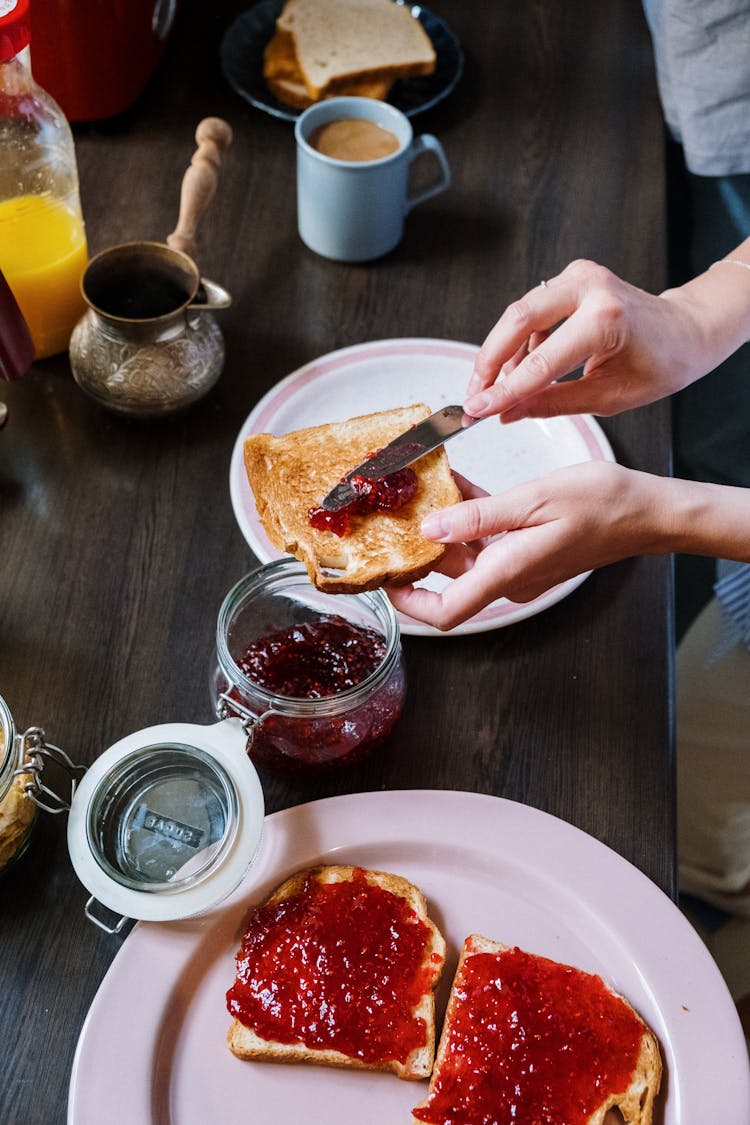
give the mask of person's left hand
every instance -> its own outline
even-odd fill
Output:
[[[555,585],[584,572],[633,555],[659,549],[655,542],[655,518],[664,506],[661,492],[666,481],[607,462],[590,462],[565,468],[492,497],[462,478],[456,477],[465,501],[431,514],[422,525],[424,536],[450,545],[437,569],[455,579],[440,593],[413,586],[389,587],[387,593],[397,610],[446,631],[470,618],[494,600],[503,596],[515,602],[528,602]]]

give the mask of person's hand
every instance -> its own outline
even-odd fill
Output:
[[[703,295],[697,283],[655,296],[628,284],[607,269],[590,261],[575,261],[559,274],[507,307],[481,347],[463,406],[467,413],[477,417],[498,414],[504,423],[524,417],[546,417],[563,414],[590,413],[607,416],[663,398],[705,374],[717,360],[701,322],[707,307],[695,294]],[[714,272],[701,285],[704,292],[727,283]],[[584,366],[580,379],[554,382]]]
[[[437,569],[454,579],[441,594],[416,586],[390,587],[387,592],[396,609],[445,631],[455,627],[501,596],[517,602],[528,602],[556,584],[589,570],[632,555],[661,550],[659,531],[664,504],[662,479],[606,462],[589,462],[565,468],[492,497],[461,478],[457,478],[465,501],[429,515],[421,527],[427,537],[450,545]]]

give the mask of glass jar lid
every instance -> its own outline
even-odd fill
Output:
[[[239,720],[230,718],[209,728],[188,724],[167,724],[138,731],[106,750],[87,771],[73,796],[68,824],[68,844],[75,872],[94,898],[111,910],[126,917],[148,920],[174,920],[202,912],[222,901],[239,883],[255,858],[260,841],[265,808],[259,778],[245,751],[246,738]]]

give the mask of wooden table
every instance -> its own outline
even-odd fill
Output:
[[[233,518],[227,483],[231,447],[246,416],[261,396],[288,372],[332,349],[373,339],[422,335],[480,343],[508,301],[578,256],[597,259],[650,291],[663,287],[664,263],[662,135],[648,35],[638,6],[629,2],[515,5],[442,0],[436,7],[461,39],[466,55],[465,77],[450,98],[414,123],[441,138],[455,175],[452,189],[411,214],[401,247],[378,264],[350,267],[324,261],[305,249],[296,235],[293,128],[247,105],[224,83],[217,58],[221,34],[244,5],[185,5],[162,64],[136,106],[118,120],[75,129],[90,252],[125,239],[164,238],[175,225],[180,179],[193,150],[195,125],[203,115],[226,116],[236,132],[214,206],[204,224],[200,262],[205,274],[227,285],[236,303],[222,318],[228,361],[218,385],[196,408],[157,423],[141,424],[106,413],[77,389],[64,356],[37,365],[24,380],[1,388],[11,413],[0,439],[0,689],[21,728],[37,723],[77,761],[87,763],[124,734],[167,720],[211,722],[208,682],[217,610],[226,591],[256,564]],[[476,791],[512,798],[562,817],[614,848],[670,894],[674,892],[674,790],[671,700],[671,573],[668,559],[626,561],[597,573],[560,604],[516,626],[458,638],[404,638],[410,695],[391,750],[347,773],[308,783],[263,778],[268,811],[340,792],[424,787]],[[86,1010],[121,941],[98,932],[82,915],[86,893],[73,874],[66,850],[64,818],[43,817],[28,855],[3,879],[0,915],[0,1119],[15,1125],[63,1122],[72,1057]],[[603,424],[619,461],[663,474],[669,469],[668,412],[660,405]]]

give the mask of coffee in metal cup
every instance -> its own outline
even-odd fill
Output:
[[[70,359],[74,377],[82,389],[111,411],[143,417],[155,417],[185,407],[204,395],[216,382],[224,364],[223,336],[211,310],[226,308],[232,303],[228,291],[202,276],[190,256],[157,242],[133,242],[111,247],[92,258],[82,277],[82,292],[89,308],[73,330],[70,345]]]

